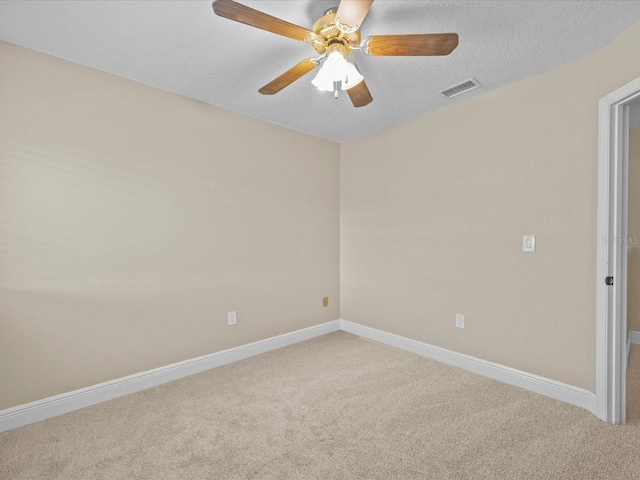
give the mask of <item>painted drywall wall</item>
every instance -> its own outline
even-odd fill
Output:
[[[341,145],[341,318],[588,389],[594,390],[596,230],[598,99],[640,76],[636,47],[640,42],[640,23],[635,25],[591,57],[499,89]],[[537,236],[537,252],[522,252],[522,236]],[[455,328],[455,313],[466,314],[466,329]]]
[[[628,282],[627,309],[628,331],[640,331],[640,128],[631,128],[629,139],[629,232],[628,255]]]
[[[5,43],[0,43],[0,312],[0,409],[329,321],[339,319],[339,148],[337,144],[242,116],[117,77]],[[236,309],[238,325],[228,328],[226,314]],[[330,307],[322,308],[322,296],[330,296]]]

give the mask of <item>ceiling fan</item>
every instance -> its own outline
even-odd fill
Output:
[[[338,7],[329,10],[313,24],[311,31],[251,8],[232,0],[215,0],[213,4],[213,10],[217,15],[264,30],[297,40],[310,43],[321,56],[317,58],[307,58],[261,88],[259,92],[265,95],[275,94],[323,63],[312,83],[322,91],[332,91],[337,99],[339,90],[346,90],[354,106],[361,107],[370,104],[373,99],[363,77],[354,62],[347,61],[347,57],[355,50],[360,50],[366,54],[374,56],[441,56],[450,54],[458,45],[458,37],[457,33],[392,35],[381,35],[368,37],[362,43],[359,29],[374,0],[341,0]]]

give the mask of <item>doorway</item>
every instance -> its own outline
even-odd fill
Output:
[[[628,216],[627,273],[627,337],[626,412],[626,422],[640,423],[640,377],[638,373],[640,369],[640,345],[631,346],[640,343],[640,99],[636,99],[629,104],[629,145]]]
[[[599,103],[599,142],[598,183],[596,297],[596,415],[604,421],[617,424],[624,424],[626,420],[626,380],[629,336],[627,319],[628,275],[628,262],[630,241],[629,230],[629,138],[631,104],[640,100],[640,78],[601,99]]]

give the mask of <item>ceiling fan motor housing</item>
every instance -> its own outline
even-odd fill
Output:
[[[333,51],[340,51],[345,57],[351,54],[354,46],[359,46],[361,41],[361,35],[359,30],[351,33],[343,33],[335,24],[337,9],[331,9],[323,16],[314,23],[312,29],[317,38],[311,42],[315,49],[320,54],[327,54]]]

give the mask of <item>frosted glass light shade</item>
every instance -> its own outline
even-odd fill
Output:
[[[331,52],[323,64],[318,73],[312,82],[312,84],[322,91],[334,91],[334,82],[341,82],[341,90],[347,90],[359,84],[364,79],[358,71],[353,63],[347,62],[344,56],[339,52]]]

